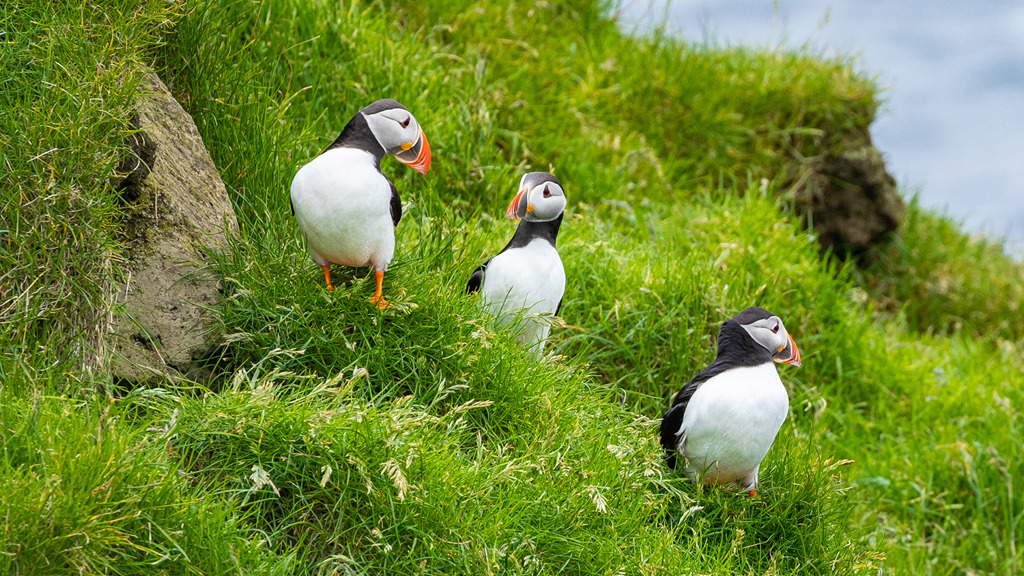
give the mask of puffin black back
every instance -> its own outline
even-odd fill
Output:
[[[353,116],[333,143],[328,146],[321,154],[330,150],[343,147],[357,148],[368,152],[373,155],[378,169],[381,161],[386,152],[371,131],[362,110]]]
[[[519,224],[512,238],[499,254],[510,249],[521,248],[526,246],[534,240],[539,238],[548,241],[554,248],[556,245],[556,241],[560,226],[564,217],[564,213],[552,220],[544,222],[536,222],[524,220],[520,220]]]

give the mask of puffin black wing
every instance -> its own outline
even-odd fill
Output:
[[[677,434],[681,427],[688,402],[704,380],[698,380],[699,376],[691,381],[678,392],[673,400],[673,405],[664,415],[661,423],[660,436],[660,441],[666,452],[666,463],[669,468],[675,468],[678,438]]]
[[[397,226],[401,219],[402,215],[402,209],[401,200],[397,190],[392,182],[388,181],[391,188],[390,211],[394,226]]]
[[[491,262],[489,260],[478,267],[472,274],[468,282],[466,292],[467,294],[471,294],[480,290],[482,286],[483,280],[487,265]]]
[[[555,316],[558,316],[561,307],[564,300],[564,296],[562,299],[561,297],[554,313]]]

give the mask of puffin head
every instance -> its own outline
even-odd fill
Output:
[[[367,106],[360,111],[373,135],[386,154],[394,155],[398,160],[424,175],[428,171],[431,159],[430,148],[426,137],[416,119],[402,104],[390,99],[381,99]]]
[[[506,218],[534,222],[546,222],[554,220],[563,213],[567,203],[563,188],[559,180],[551,174],[546,172],[531,172],[524,175],[521,180],[518,192],[510,204],[506,214]]]
[[[762,308],[750,306],[725,323],[734,323],[743,329],[753,342],[767,351],[775,362],[788,364],[800,367],[801,363],[800,351],[779,317]],[[723,324],[723,331],[727,328]]]

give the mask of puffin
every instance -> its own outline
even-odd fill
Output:
[[[421,174],[427,174],[431,159],[429,143],[418,122],[406,107],[393,99],[381,99],[363,108],[351,118],[338,137],[326,150],[298,170],[292,181],[290,195],[292,210],[311,257],[323,271],[327,289],[332,291],[331,264],[354,267],[369,266],[375,271],[376,289],[371,301],[382,309],[389,306],[382,293],[383,276],[394,255],[396,227],[402,216],[401,199],[393,183],[381,172],[380,165],[384,155],[392,155]]]
[[[666,451],[666,465],[675,469],[677,455],[684,457],[684,471],[690,479],[710,485],[730,486],[736,483],[753,498],[757,493],[759,465],[772,445],[789,411],[789,396],[774,363],[801,366],[799,349],[779,317],[760,307],[749,307],[722,324],[719,334],[716,358],[677,393],[662,420],[660,440]]]
[[[512,238],[498,254],[477,268],[472,274],[467,285],[467,293],[480,292],[483,305],[496,319],[499,327],[517,321],[518,339],[524,345],[535,360],[540,358],[550,329],[550,316],[558,314],[562,303],[566,279],[563,265],[556,248],[556,240],[567,202],[562,184],[554,175],[546,172],[529,172],[522,177],[518,189],[506,212],[506,218],[520,221]]]

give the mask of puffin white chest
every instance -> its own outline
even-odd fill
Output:
[[[481,288],[483,296],[493,314],[514,312],[521,310],[530,313],[554,313],[564,293],[565,283],[564,267],[557,251],[547,240],[537,238],[524,247],[509,249],[493,258],[487,268]]]
[[[291,199],[298,225],[306,240],[308,251],[319,266],[332,263],[350,266],[372,266],[378,270],[385,270],[393,257],[395,244],[395,231],[390,211],[391,189],[390,183],[377,168],[370,152],[352,148],[337,148],[325,152],[300,169],[293,180],[291,188]]]
[[[687,461],[686,470],[692,474],[702,475],[707,479],[721,483],[741,480],[752,475],[756,479],[757,468],[767,453],[788,413],[789,401],[787,392],[774,365],[770,362],[754,367],[733,368],[713,377],[701,385],[687,404],[679,434],[679,449]]]
[[[481,287],[483,299],[489,311],[498,317],[500,325],[507,323],[521,311],[520,333],[518,339],[527,346],[535,358],[540,355],[550,330],[550,318],[541,316],[555,314],[564,294],[566,278],[563,265],[556,249],[546,240],[538,238],[523,247],[506,250],[491,260],[487,267]]]

